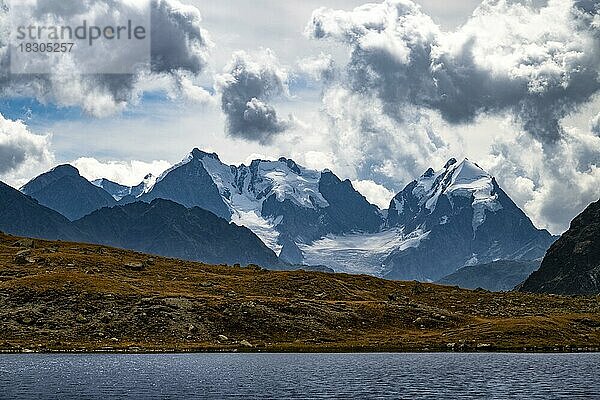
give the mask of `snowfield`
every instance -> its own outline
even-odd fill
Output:
[[[403,235],[402,230],[392,229],[373,234],[356,234],[341,236],[330,235],[311,244],[303,244],[299,245],[305,256],[305,263],[309,265],[325,265],[338,272],[354,274],[367,274],[380,277],[384,276],[388,271],[383,262],[390,253],[395,250],[403,250],[413,247],[418,247],[421,241],[427,238],[429,232],[416,231],[408,235]]]

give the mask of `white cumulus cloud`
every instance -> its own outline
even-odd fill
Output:
[[[37,135],[31,132],[27,126],[21,121],[13,121],[4,117],[0,113],[0,175],[8,174],[10,172],[14,172],[28,164],[46,164],[52,160],[52,155],[49,149],[50,138],[47,136]]]
[[[151,0],[150,25],[149,65],[141,66],[133,73],[87,73],[73,55],[64,54],[48,74],[11,75],[8,39],[10,33],[11,21],[8,1],[0,0],[0,95],[7,97],[23,96],[35,98],[43,103],[50,103],[63,107],[80,107],[85,113],[97,117],[106,117],[123,111],[128,105],[137,103],[148,86],[147,80],[153,81],[155,88],[195,101],[210,101],[210,96],[189,77],[196,77],[205,70],[213,44],[207,32],[201,25],[201,14],[196,7],[184,4],[176,0]],[[34,26],[70,26],[69,21],[90,20],[110,21],[135,12],[137,4],[148,0],[135,0],[123,2],[108,0],[90,0],[85,2],[67,1],[32,2],[30,24]],[[111,61],[101,57],[90,62],[100,64]],[[157,82],[163,86],[157,87]]]
[[[14,121],[6,118],[0,114],[0,178],[8,183],[17,185],[22,182],[19,179],[22,175],[31,172],[37,171],[46,167],[53,161],[53,153],[49,150],[50,140],[50,135],[39,135],[32,133],[26,125],[21,121]]]
[[[134,186],[140,183],[146,175],[150,174],[158,176],[172,165],[169,162],[162,160],[147,162],[133,160],[128,162],[122,161],[101,161],[94,158],[86,157],[75,159],[71,164],[79,170],[81,175],[90,181],[103,178],[128,186]]]
[[[563,121],[593,100],[600,91],[600,31],[597,23],[600,12],[600,3],[588,0],[550,0],[543,2],[520,0],[484,0],[465,24],[452,31],[444,31],[412,0],[386,0],[347,10],[320,8],[314,11],[306,28],[307,37],[336,43],[348,49],[349,59],[336,78],[326,83],[323,94],[323,111],[329,122],[328,132],[336,161],[353,171],[347,174],[359,180],[370,180],[392,187],[408,182],[429,166],[443,164],[445,159],[463,156],[465,136],[456,136],[433,122],[439,115],[454,133],[462,126],[475,125],[481,117],[511,118],[514,128],[510,135],[499,135],[495,132],[481,132],[481,135],[499,136],[487,153],[478,154],[505,185],[507,190],[539,226],[547,227],[556,233],[565,229],[572,218],[588,203],[600,197],[597,178],[600,164],[597,121],[592,122],[592,131],[583,132],[564,125]]]
[[[373,204],[377,205],[381,209],[387,209],[389,206],[392,199],[396,194],[385,187],[372,181],[368,180],[357,180],[352,182],[355,189],[365,196],[367,200]]]

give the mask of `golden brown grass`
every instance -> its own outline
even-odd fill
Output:
[[[93,245],[35,240],[33,247],[26,241],[0,234],[0,350],[81,351],[215,351],[220,350],[265,351],[541,351],[598,350],[600,346],[600,302],[598,297],[568,297],[514,293],[493,293],[411,282],[388,281],[371,277],[298,271],[292,272],[265,271],[257,267],[242,268],[215,266],[164,258]]]

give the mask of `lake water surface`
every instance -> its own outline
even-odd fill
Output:
[[[70,355],[36,354],[0,355],[0,398],[34,399],[43,398],[104,399],[115,398],[150,399],[175,398],[251,399],[258,398],[309,399],[333,398],[428,399],[600,399],[600,354],[381,354],[200,354],[122,355],[118,354]]]

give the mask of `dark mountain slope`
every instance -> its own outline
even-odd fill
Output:
[[[0,183],[0,230],[11,234],[38,238],[76,240],[74,239],[82,240],[86,237],[70,224],[69,220],[57,212],[41,205],[35,200],[27,196],[15,189],[1,182]]]
[[[445,285],[455,285],[467,289],[472,289],[481,288],[492,291],[511,291],[519,284],[523,282],[532,272],[539,268],[540,264],[540,260],[526,261],[511,261],[501,260],[490,263],[464,267],[436,282]]]
[[[266,247],[255,234],[246,228],[232,224],[210,212],[197,207],[189,209],[172,201],[157,199],[150,203],[138,202],[99,210],[75,222],[75,226],[89,234],[92,242],[165,256],[210,263],[243,264],[257,264],[266,268],[282,268],[283,264],[272,250]]]
[[[319,183],[319,190],[329,205],[324,211],[331,221],[332,228],[329,233],[346,233],[355,231],[370,232],[376,232],[380,230],[384,222],[377,207],[369,203],[366,198],[354,189],[350,180],[341,181],[336,175],[331,172],[327,171],[322,173]]]
[[[213,180],[206,170],[201,160],[202,155],[199,150],[195,149],[190,155],[189,159],[180,165],[174,167],[160,178],[149,192],[139,197],[138,200],[149,202],[155,199],[162,199],[171,200],[187,207],[199,207],[209,211],[220,217],[227,219],[231,218],[231,212],[221,197],[218,189]]]
[[[103,189],[94,185],[81,176],[76,168],[69,165],[61,165],[35,178],[20,189],[23,193],[36,199],[39,203],[60,213],[71,220],[78,219],[94,211],[103,207],[108,207],[116,204],[115,199],[107,192]]]
[[[548,293],[572,295],[589,295],[600,294],[600,201],[590,205],[578,216],[572,222],[569,229],[551,246],[543,260],[540,269],[532,274],[519,289],[525,292]]]

